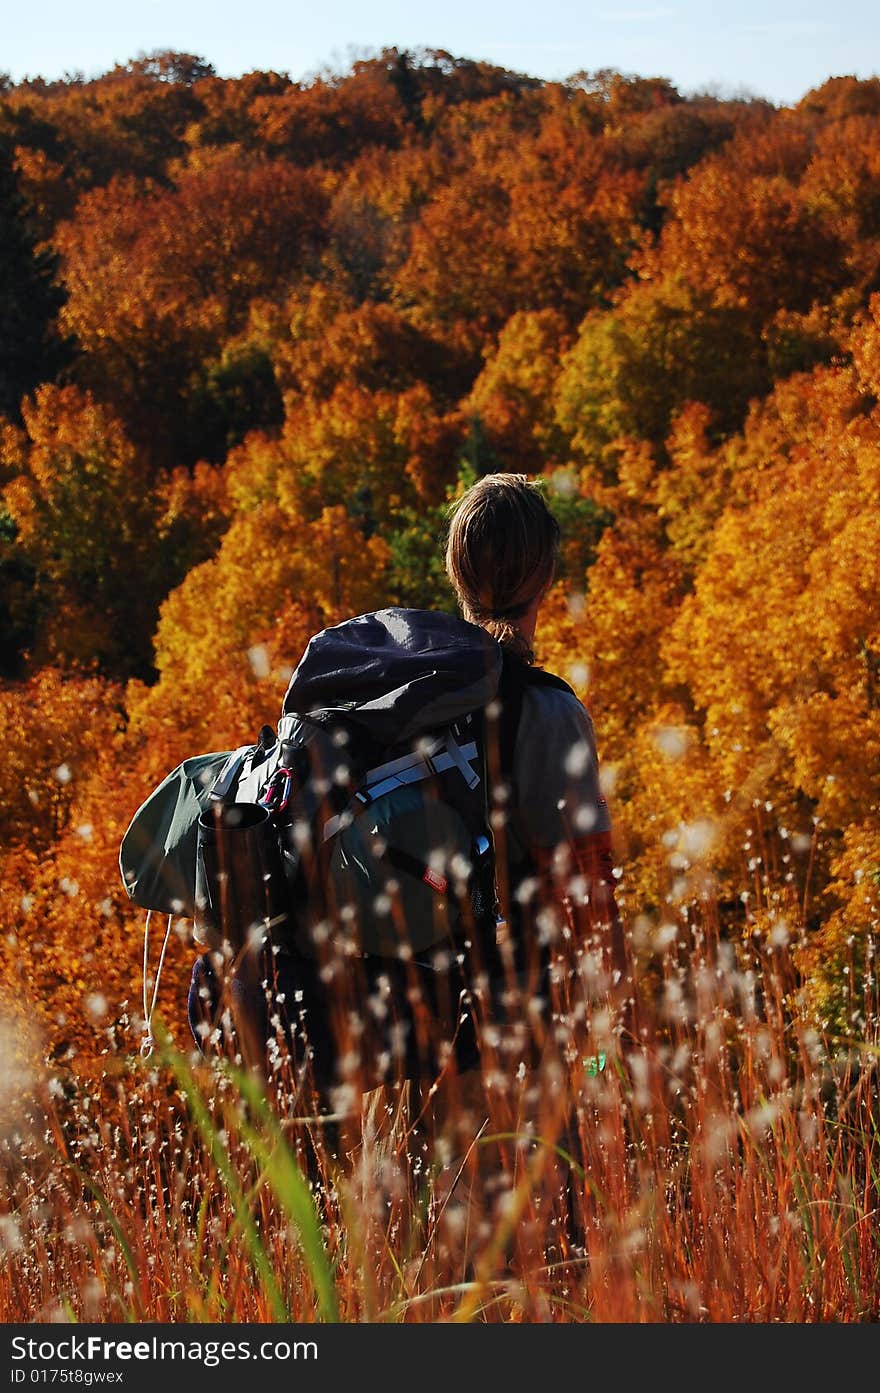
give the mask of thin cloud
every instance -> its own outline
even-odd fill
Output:
[[[838,26],[826,21],[793,19],[787,20],[771,21],[743,26],[742,30],[743,34],[775,37],[817,37],[838,31]]]
[[[634,23],[673,18],[677,13],[676,8],[662,7],[640,9],[605,11],[600,12],[599,18],[606,21],[616,21],[624,23]]]

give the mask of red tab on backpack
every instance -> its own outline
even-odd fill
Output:
[[[446,894],[448,883],[446,878],[429,867],[425,871],[422,878],[426,884],[439,893]]]

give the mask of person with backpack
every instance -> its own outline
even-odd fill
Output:
[[[615,902],[611,828],[590,715],[567,683],[535,665],[533,644],[541,603],[556,574],[560,529],[538,486],[521,474],[485,475],[458,500],[451,513],[444,561],[462,615],[392,608],[350,619],[314,635],[290,680],[277,733],[266,727],[257,745],[229,754],[206,799],[202,793],[194,918],[206,950],[195,961],[187,1011],[199,1049],[235,1047],[263,1077],[286,1062],[320,1104],[343,1110],[372,1088],[408,1079],[423,1097],[482,1071],[537,1067],[559,1000],[559,965],[581,951],[593,953],[610,983],[623,983],[627,967],[623,929]]]

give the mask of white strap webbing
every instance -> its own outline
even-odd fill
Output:
[[[365,778],[362,792],[368,796],[362,801],[371,803],[394,788],[417,782],[434,774],[456,767],[461,771],[469,787],[474,788],[479,782],[479,776],[471,767],[469,762],[478,756],[475,741],[460,747],[450,733],[446,742],[446,749],[429,755],[414,753],[394,760],[370,770]],[[349,809],[326,820],[323,829],[324,842],[353,821],[353,815]]]
[[[464,747],[458,744],[452,731],[447,731],[445,743],[447,753],[452,763],[462,775],[469,788],[474,789],[480,782],[479,774],[471,766],[469,762],[476,754],[476,746],[474,742]],[[439,764],[439,759],[434,760],[435,767],[444,767]]]
[[[151,1023],[157,1000],[160,979],[170,935],[173,915],[169,914],[163,943],[153,987],[152,1001],[148,1004],[149,929],[152,911],[147,911],[144,934],[143,982],[143,1006],[144,1016],[143,1035],[140,1050],[141,1058],[148,1059],[154,1051],[155,1044],[151,1028]]]

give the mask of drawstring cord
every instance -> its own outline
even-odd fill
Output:
[[[152,1000],[148,1007],[148,970],[149,948],[149,929],[152,912],[150,909],[146,917],[144,937],[143,982],[143,1003],[144,1019],[143,1036],[139,1053],[143,1059],[148,1059],[154,1051],[155,1043],[151,1028],[151,1023],[157,1000],[160,979],[171,931],[173,916],[169,913],[166,930],[153,987]]]

